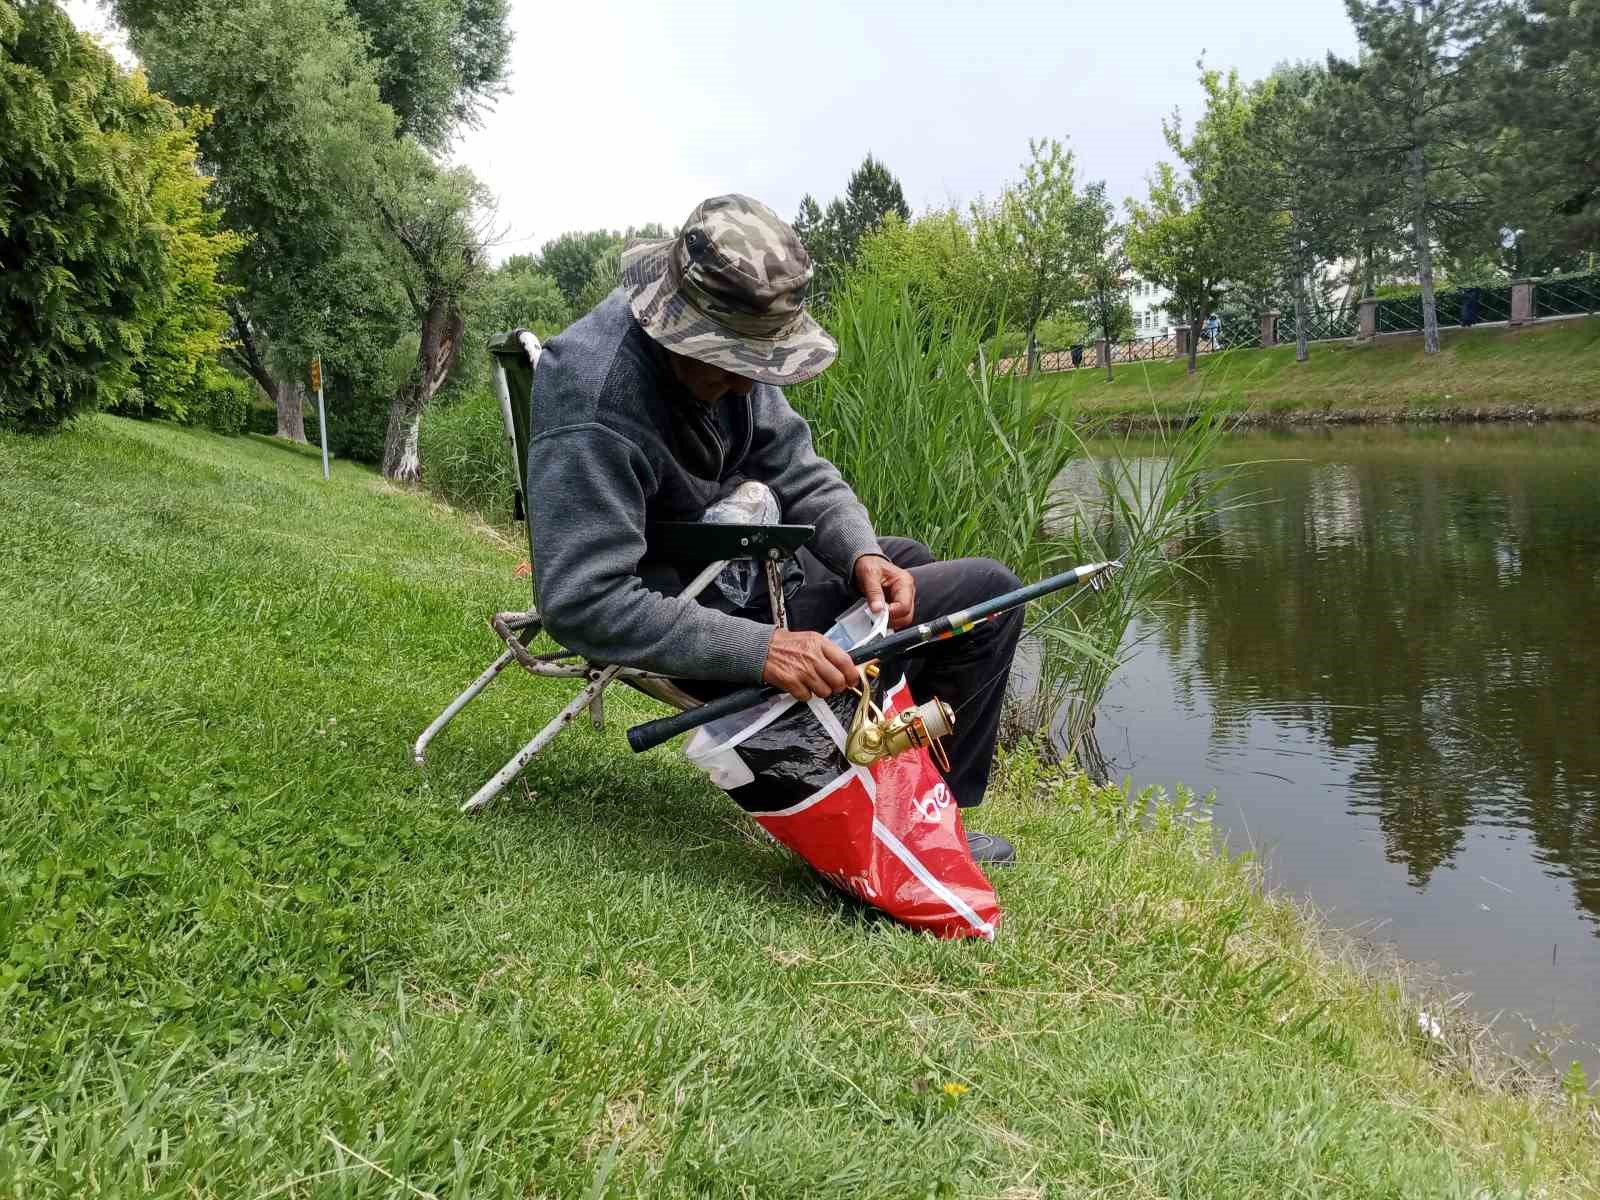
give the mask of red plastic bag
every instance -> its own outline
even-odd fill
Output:
[[[943,778],[926,749],[915,749],[862,768],[845,758],[846,729],[860,698],[846,691],[828,701],[814,699],[803,705],[786,697],[701,729],[685,751],[780,843],[795,851],[835,886],[905,924],[946,937],[994,937],[1001,912],[991,884],[970,857],[958,808]],[[850,649],[877,631],[861,629],[860,606],[843,616],[828,636]],[[888,717],[916,704],[903,677],[878,702]]]
[[[942,937],[994,937],[1001,912],[992,886],[970,857],[958,808],[927,750],[915,749],[865,767],[852,765],[831,784],[791,808],[752,815],[776,840],[798,853],[834,885],[910,926],[931,931]],[[888,694],[882,707],[888,716],[914,705],[904,678]],[[846,732],[830,708],[814,700],[809,706],[836,737],[842,755]]]

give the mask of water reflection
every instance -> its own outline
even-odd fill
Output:
[[[1357,909],[1383,886],[1364,861],[1375,847],[1417,896],[1411,918],[1424,944],[1404,947],[1411,955],[1449,961],[1456,942],[1473,970],[1522,968],[1516,954],[1542,943],[1546,960],[1577,914],[1600,934],[1600,525],[1600,429],[1566,425],[1540,428],[1364,429],[1234,437],[1224,451],[1229,461],[1259,461],[1231,495],[1259,500],[1228,510],[1194,537],[1215,537],[1215,552],[1144,632],[1152,638],[1118,698],[1129,761],[1207,787],[1209,772],[1232,776],[1214,784],[1237,809],[1279,826],[1289,877]],[[1472,856],[1471,876],[1511,897],[1526,886],[1551,894],[1513,915],[1468,931],[1459,879],[1435,886]],[[1569,1015],[1599,1022],[1600,952],[1591,939],[1581,996],[1566,985]],[[1472,916],[1514,904],[1474,883]],[[1427,911],[1435,892],[1456,907]],[[1468,843],[1493,843],[1493,861]],[[1570,888],[1565,915],[1558,895]]]

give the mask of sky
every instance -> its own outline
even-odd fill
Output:
[[[733,191],[754,195],[791,220],[807,191],[826,205],[869,150],[898,175],[913,211],[995,194],[1019,174],[1031,137],[1061,137],[1075,153],[1081,180],[1105,180],[1113,198],[1142,192],[1147,171],[1165,152],[1160,122],[1177,107],[1191,118],[1199,106],[1196,60],[1258,79],[1280,62],[1355,52],[1342,0],[1014,0],[1004,3],[891,0],[828,0],[788,6],[753,0],[709,4],[667,0],[584,0],[565,4],[511,0],[514,40],[508,89],[478,127],[459,136],[452,150],[497,196],[495,257],[532,251],[562,231],[658,222],[673,228],[706,196]],[[67,7],[83,28],[105,30],[106,21],[91,0],[68,0]]]

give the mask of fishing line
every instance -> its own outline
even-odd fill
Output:
[[[971,695],[952,710],[953,715],[957,715],[969,705],[982,696],[1003,678],[1008,678],[1011,673],[1011,664],[1009,664],[977,689]],[[1055,610],[1042,614],[1032,626],[1025,626],[1019,637],[1019,640],[1033,634],[1046,625],[1055,614]],[[1061,607],[1067,607],[1087,592],[1079,591],[1071,594],[1062,602]],[[1100,590],[1091,586],[1090,591]],[[1043,663],[1041,654],[1041,676]]]

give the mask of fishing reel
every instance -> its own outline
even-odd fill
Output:
[[[871,699],[871,681],[878,676],[876,663],[868,663],[861,666],[860,703],[847,736],[845,754],[850,763],[863,766],[919,748],[928,749],[941,770],[948,771],[951,765],[939,739],[951,734],[954,727],[954,714],[948,704],[936,698],[892,716],[887,716]]]

